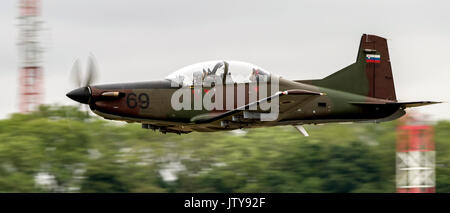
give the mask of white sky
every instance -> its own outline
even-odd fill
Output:
[[[144,81],[160,79],[183,66],[203,61],[219,59],[247,61],[289,79],[311,79],[324,77],[354,62],[362,33],[376,34],[388,38],[397,98],[404,101],[427,100],[450,101],[450,1],[437,1],[365,1],[361,0],[347,1],[255,1],[233,0],[222,1],[204,0],[177,1],[169,0],[160,1],[140,0],[79,0],[75,1],[43,0],[43,25],[48,29],[43,33],[46,49],[44,69],[45,75],[45,103],[75,104],[64,95],[73,88],[69,82],[69,75],[72,64],[77,57],[85,62],[89,52],[93,52],[98,61],[100,74],[99,83]],[[17,33],[18,0],[2,0],[0,4],[0,90],[2,94],[0,109],[0,119],[17,110]],[[450,104],[421,107],[420,112],[428,114],[435,119],[450,119]]]

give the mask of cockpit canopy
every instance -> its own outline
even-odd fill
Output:
[[[268,81],[270,77],[270,73],[255,65],[249,63],[237,61],[208,61],[187,66],[180,69],[167,76],[165,79],[173,81],[182,86],[191,86],[195,84],[215,84],[211,82],[226,84],[243,83],[247,83],[263,79]]]

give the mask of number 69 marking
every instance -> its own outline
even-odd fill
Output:
[[[128,107],[133,109],[137,107],[139,104],[139,106],[141,109],[145,109],[149,107],[149,96],[145,93],[141,93],[138,95],[137,95],[134,93],[128,93],[127,96],[126,100],[127,104]]]

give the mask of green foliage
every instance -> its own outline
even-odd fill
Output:
[[[434,129],[435,133],[436,157],[436,192],[443,192],[447,193],[450,192],[450,121],[442,121],[436,124]]]
[[[371,124],[306,126],[311,137],[304,137],[291,127],[281,127],[250,129],[246,135],[237,135],[230,132],[200,133],[193,133],[186,135],[164,134],[143,129],[137,124],[128,124],[108,121],[95,117],[87,117],[85,112],[78,111],[76,107],[66,106],[41,106],[39,111],[29,114],[13,114],[10,118],[0,121],[0,192],[395,192],[395,123]],[[437,192],[450,192],[450,144],[450,122],[444,121],[436,124],[437,170]]]

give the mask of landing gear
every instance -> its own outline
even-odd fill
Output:
[[[150,129],[154,131],[158,130],[162,133],[164,134],[169,133],[175,133],[179,135],[184,134],[190,133],[192,131],[185,131],[174,129],[164,126],[158,126],[150,124],[142,124],[142,128],[146,129]]]

